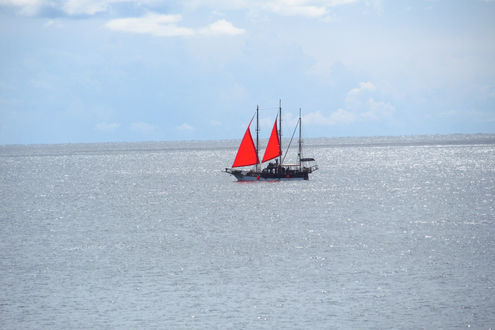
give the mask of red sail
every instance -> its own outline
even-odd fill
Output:
[[[262,162],[268,161],[281,155],[280,144],[277,128],[277,119],[276,119],[274,124],[268,144],[265,151]]]
[[[258,164],[259,162],[256,150],[250,131],[250,123],[245,133],[240,145],[235,159],[232,167],[237,167],[253,165]]]

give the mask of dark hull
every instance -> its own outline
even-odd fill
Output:
[[[303,170],[298,170],[286,171],[282,173],[278,173],[263,171],[245,171],[233,169],[227,169],[224,171],[232,175],[239,181],[281,181],[304,180],[309,180],[309,173],[311,173],[311,168],[307,168]]]
[[[296,128],[299,127],[299,145],[297,163],[293,164],[284,163],[285,157],[282,157],[282,123],[281,100],[279,103],[279,114],[274,124],[263,158],[261,163],[258,155],[259,149],[259,107],[257,107],[256,114],[256,145],[253,140],[250,131],[250,126],[255,116],[253,116],[241,142],[233,164],[233,168],[226,168],[225,172],[231,174],[239,181],[277,181],[300,180],[309,180],[309,174],[318,169],[318,165],[314,163],[314,158],[306,158],[302,157],[302,140],[301,125],[302,127],[301,109],[299,109],[299,119]],[[243,170],[237,169],[243,167],[255,165],[255,169],[249,170]],[[276,160],[267,164],[266,168],[260,170],[260,164],[264,163],[271,160]],[[287,150],[289,150],[292,139],[291,137]],[[294,138],[295,129],[292,136]]]

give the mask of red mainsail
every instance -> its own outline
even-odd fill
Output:
[[[240,145],[235,159],[232,167],[239,167],[253,165],[258,164],[259,162],[256,150],[251,134],[250,129],[251,121],[245,133]]]
[[[262,162],[268,161],[281,155],[280,144],[277,127],[277,119],[276,119],[273,127],[269,141],[264,154]]]

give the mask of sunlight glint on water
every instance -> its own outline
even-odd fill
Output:
[[[38,146],[5,146],[0,149],[0,292],[0,323],[2,328],[261,328],[487,328],[495,326],[494,274],[495,270],[495,137],[458,136],[413,138],[308,140],[305,150],[319,161],[320,169],[306,182],[238,183],[220,170],[231,165],[236,143],[210,142]]]

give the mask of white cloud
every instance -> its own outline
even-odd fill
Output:
[[[330,8],[343,5],[354,3],[360,0],[257,0],[190,0],[188,1],[172,1],[176,7],[182,7],[185,11],[196,10],[201,7],[205,8],[209,8],[215,11],[222,10],[235,10],[266,11],[285,16],[302,16],[311,18],[324,17],[329,13]],[[166,1],[154,0],[68,0],[64,1],[60,0],[0,0],[0,5],[4,5],[18,7],[20,14],[31,16],[38,14],[42,7],[53,8],[60,10],[70,16],[85,15],[93,15],[110,11],[113,4],[130,3],[138,7],[150,9],[150,4],[162,4]],[[222,32],[218,34],[240,34],[245,32],[241,29],[226,25],[223,19],[195,32],[210,34],[218,29]],[[367,5],[373,4],[381,0],[365,0]],[[208,32],[200,32],[203,30]]]
[[[215,22],[203,28],[195,29],[179,26],[178,24],[182,19],[182,15],[162,15],[153,13],[149,13],[148,15],[142,17],[132,18],[127,18],[115,19],[107,22],[106,26],[113,30],[132,33],[149,34],[162,37],[191,36],[200,34],[203,35],[238,35],[244,33],[244,30],[235,27],[229,22],[223,19]]]
[[[178,130],[183,131],[193,131],[194,129],[195,128],[190,125],[186,123],[184,123],[178,126],[177,127]]]
[[[49,19],[51,20],[46,21],[43,25],[44,28],[49,29],[59,29],[64,27],[64,25],[62,22],[62,20],[56,20]]]
[[[317,17],[326,14],[329,8],[357,2],[360,0],[189,0],[180,2],[181,5],[189,10],[196,10],[201,7],[212,8],[216,10],[234,10],[267,11],[282,15],[292,16],[299,15],[311,17]]]
[[[376,91],[376,87],[373,83],[369,82],[361,82],[358,87],[354,88],[347,92],[345,100],[347,108],[357,109],[362,108],[365,104],[367,99],[372,93]]]
[[[365,91],[374,91],[376,90],[376,86],[373,83],[369,82],[361,82],[359,87],[351,89],[347,94],[347,96],[355,96]]]
[[[182,20],[181,15],[160,15],[151,13],[143,17],[135,18],[124,18],[111,20],[105,25],[109,28],[113,30],[125,32],[145,34],[149,34],[157,36],[165,36],[169,37],[176,36],[189,36],[194,34],[194,31],[191,29],[177,26],[177,23]]]
[[[344,123],[348,124],[353,122],[357,119],[355,114],[350,111],[344,110],[345,109],[340,109],[335,112],[334,112],[330,115],[330,119],[332,120],[336,123]]]
[[[343,124],[349,124],[360,121],[390,120],[395,112],[395,107],[390,103],[382,101],[377,101],[369,94],[376,91],[377,87],[372,82],[361,82],[358,87],[352,89],[347,93],[345,101],[345,109],[339,109],[327,115],[324,114],[319,111],[313,112],[308,114],[303,117],[304,124],[314,125],[333,126]]]
[[[327,17],[332,7],[340,6],[358,2],[360,0],[189,0],[178,3],[187,10],[196,10],[199,8],[208,8],[212,9],[216,12],[224,10],[247,10],[252,13],[255,12],[270,12],[277,15],[288,16],[301,16],[311,18]]]
[[[112,123],[101,122],[101,123],[96,124],[95,129],[98,131],[108,133],[113,132],[119,128],[120,127],[120,123],[116,123],[112,122]]]
[[[339,6],[356,2],[357,0],[308,0],[273,0],[261,3],[261,8],[280,15],[289,16],[303,16],[315,18],[316,17],[322,17],[327,15],[331,7]]]
[[[325,0],[321,2],[325,2],[323,3],[327,4],[327,6],[332,7],[349,4],[357,2],[358,0]]]
[[[271,1],[266,3],[264,7],[268,10],[280,15],[289,16],[300,16],[315,17],[319,17],[323,16],[327,14],[327,10],[325,6],[318,6],[307,4],[307,1],[281,0],[276,1]]]
[[[199,8],[204,7],[213,8],[217,10],[239,10],[248,8],[253,2],[253,0],[188,0],[186,1],[182,0],[178,2],[188,10],[196,10]]]
[[[246,31],[245,30],[238,28],[234,27],[231,23],[223,19],[221,19],[209,25],[205,28],[200,29],[199,32],[200,34],[209,35],[237,35],[242,34]]]
[[[375,120],[386,118],[387,119],[391,117],[395,111],[395,107],[389,103],[380,101],[376,101],[372,98],[370,98],[367,103],[368,107],[368,111],[361,114],[361,118],[367,118]]]

